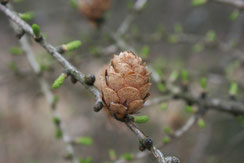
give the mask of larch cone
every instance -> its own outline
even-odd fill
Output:
[[[134,114],[138,112],[143,106],[145,102],[150,95],[149,90],[152,84],[149,81],[150,74],[147,70],[144,63],[142,63],[142,59],[130,51],[124,51],[118,55],[114,55],[114,59],[111,59],[110,64],[106,66],[104,70],[99,75],[97,79],[99,84],[97,84],[98,88],[101,92],[104,105],[108,111],[118,119],[123,119],[126,115],[130,114]]]
[[[79,10],[93,25],[98,26],[103,22],[104,18],[104,13],[109,9],[111,4],[111,0],[79,0]]]

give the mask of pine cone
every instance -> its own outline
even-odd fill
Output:
[[[79,9],[83,15],[85,15],[89,21],[93,24],[97,26],[101,24],[103,22],[104,14],[110,7],[110,0],[80,0],[79,7]]]
[[[130,114],[134,114],[139,111],[142,107],[147,98],[150,96],[149,91],[151,84],[149,81],[149,74],[145,67],[145,63],[143,64],[141,58],[137,56],[132,52],[128,51],[124,51],[118,55],[114,55],[114,58],[110,62],[110,63],[105,69],[99,76],[98,80],[99,84],[98,87],[102,93],[103,102],[105,107],[118,119],[123,119],[126,115]]]

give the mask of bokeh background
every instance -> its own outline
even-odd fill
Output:
[[[148,2],[144,9],[139,13],[128,31],[123,37],[129,45],[133,46],[139,52],[146,47],[150,50],[149,55],[143,56],[149,65],[158,66],[164,71],[165,77],[172,71],[185,69],[189,71],[190,81],[193,92],[200,92],[199,80],[203,76],[207,76],[209,83],[208,89],[211,96],[228,99],[228,93],[230,82],[234,81],[239,83],[239,89],[238,100],[243,100],[244,72],[244,61],[233,49],[243,50],[243,35],[244,15],[240,12],[239,16],[233,20],[232,13],[237,10],[229,5],[211,2],[199,7],[193,7],[190,0],[154,0]],[[58,163],[67,162],[64,158],[66,153],[64,142],[55,138],[55,130],[49,106],[39,87],[38,79],[33,72],[27,60],[25,55],[14,55],[9,52],[12,47],[20,47],[5,15],[0,13],[0,155],[0,163]],[[131,13],[130,5],[134,1],[118,0],[113,0],[110,10],[106,15],[106,21],[99,30],[95,30],[79,12],[76,8],[71,7],[68,0],[44,0],[40,1],[25,0],[20,3],[12,3],[18,12],[34,11],[35,18],[29,23],[36,23],[40,25],[41,29],[50,43],[56,46],[74,40],[81,40],[83,44],[81,48],[64,56],[82,72],[86,74],[94,74],[109,61],[113,54],[99,53],[108,46],[114,44],[109,32],[115,33],[127,15]],[[95,163],[109,161],[108,149],[115,149],[118,158],[124,153],[139,153],[137,137],[122,124],[114,121],[110,124],[104,112],[94,113],[93,108],[95,101],[92,95],[79,84],[73,85],[68,79],[61,88],[53,92],[59,96],[58,112],[62,119],[65,131],[73,138],[87,136],[93,138],[94,142],[92,146],[87,147],[75,145],[75,154],[80,157],[92,157]],[[243,125],[235,116],[220,112],[210,111],[204,117],[206,127],[202,129],[196,125],[180,138],[171,142],[161,150],[166,155],[174,155],[180,158],[182,163],[217,163],[244,162],[243,152],[244,148],[244,134]],[[192,114],[184,112],[185,102],[171,100],[166,110],[162,111],[159,105],[142,108],[140,115],[147,114],[151,118],[147,123],[138,126],[153,139],[155,144],[161,144],[164,134],[163,127],[168,126],[174,129],[179,129]],[[60,65],[32,40],[32,45],[38,60],[45,70],[44,76],[51,85],[63,70]],[[200,40],[204,39],[208,31],[215,31],[217,42],[223,42],[227,47],[220,47],[213,44],[204,47]],[[151,93],[151,99],[162,95],[154,83]],[[156,162],[152,156],[134,162]],[[176,36],[179,32],[187,35],[181,41]],[[150,37],[154,34],[162,36],[159,40]],[[192,35],[197,38],[195,42],[188,38]]]

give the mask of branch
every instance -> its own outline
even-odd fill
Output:
[[[134,155],[134,159],[137,160],[143,158],[151,153],[152,153],[159,163],[180,163],[180,161],[177,157],[173,156],[170,156],[164,157],[163,153],[157,148],[154,146],[152,141],[151,138],[147,137],[136,125],[131,119],[132,118],[128,118],[128,121],[125,122],[126,124],[131,130],[137,136],[141,146],[140,147],[141,150],[146,149],[148,149],[148,151],[138,152],[138,153]],[[122,159],[118,159],[120,160],[117,160],[113,163],[126,163],[126,161]]]
[[[97,100],[97,104],[101,109],[102,107],[102,103],[101,96],[99,91],[95,86],[87,84],[85,81],[86,81],[86,76],[80,72],[63,57],[57,50],[57,49],[50,44],[44,39],[43,38],[39,39],[36,39],[31,27],[18,16],[15,12],[10,10],[3,5],[0,5],[0,10],[14,22],[24,31],[27,33],[34,39],[51,55],[64,67],[66,72],[70,74],[77,80],[82,84],[96,96]],[[151,139],[146,137],[136,126],[133,121],[128,121],[126,122],[125,122],[130,129],[136,134],[143,148],[146,148],[152,152],[153,154],[157,159],[159,163],[175,163],[180,161],[177,158],[173,157],[166,157],[165,159],[161,151],[159,151],[156,147],[152,145],[152,141]],[[139,10],[140,6],[142,9],[144,2],[145,4],[146,0],[138,0],[135,7],[136,10]],[[48,99],[52,97],[48,91],[49,90],[45,89],[46,96],[49,97]],[[35,68],[36,72],[38,72],[39,74],[40,68]],[[47,88],[44,83],[41,88]],[[66,141],[68,137],[64,137],[64,141]],[[33,58],[30,60],[33,61]],[[143,2],[143,3],[139,3],[139,2]],[[52,100],[47,100],[50,101]]]
[[[86,81],[86,75],[80,72],[72,65],[59,53],[55,47],[50,44],[43,38],[37,42],[64,67],[65,71],[71,75],[93,94],[94,94],[97,100],[95,107],[99,107],[100,110],[102,107],[102,102],[101,95],[98,89],[93,85],[87,84]],[[0,5],[0,10],[9,18],[18,25],[21,29],[27,33],[34,39],[35,39],[35,36],[33,32],[31,27],[24,21],[13,11],[12,11],[5,6],[1,4]]]
[[[41,73],[41,69],[40,65],[35,58],[35,56],[33,52],[26,36],[23,36],[19,41],[21,46],[25,53],[28,61],[39,80],[39,83],[42,91],[50,107],[50,109],[52,112],[52,117],[54,117],[60,121],[59,123],[55,123],[56,130],[62,132],[62,139],[63,141],[66,145],[66,149],[73,162],[74,163],[78,163],[78,159],[75,157],[74,152],[74,148],[71,142],[71,138],[70,137],[64,130],[61,123],[61,119],[58,115],[56,111],[56,103],[54,104],[55,97],[54,96],[49,87],[47,82],[46,81],[40,73]],[[10,21],[10,24],[15,31],[17,34],[19,30],[19,28],[15,23]]]
[[[181,127],[181,128],[177,130],[171,135],[170,134],[171,138],[179,138],[191,128],[197,121],[197,120],[205,114],[205,111],[200,109],[192,116],[192,117],[188,119],[188,120],[185,124],[185,125]]]
[[[166,86],[169,92],[169,95],[172,95],[173,97],[181,99],[187,102],[189,102],[205,108],[229,113],[235,115],[244,115],[244,104],[241,102],[236,101],[232,100],[221,99],[217,98],[208,98],[210,97],[202,98],[196,97],[186,92],[181,91],[181,89],[177,87],[172,85],[171,83],[167,83]],[[151,68],[150,71],[155,75],[152,75],[153,78],[155,82],[160,82],[159,79],[160,79],[154,69]]]
[[[244,9],[244,1],[240,0],[211,0],[214,2],[222,3],[234,6],[235,7],[240,9]]]
[[[147,148],[154,156],[158,161],[160,163],[168,163],[166,162],[173,163],[178,163],[181,161],[178,158],[169,156],[168,157],[164,157],[163,153],[153,145],[152,141],[149,137],[145,136],[143,132],[137,128],[136,124],[132,121],[127,121],[129,122],[125,122],[128,127],[135,133],[138,138],[140,143],[141,143],[142,147],[143,148]]]
[[[121,24],[117,31],[115,35],[118,37],[120,37],[127,32],[132,22],[133,22],[137,15],[139,11],[141,11],[146,4],[147,2],[147,0],[137,0],[134,5],[133,8],[132,12],[129,14],[127,16]]]

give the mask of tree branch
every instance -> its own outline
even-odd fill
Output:
[[[57,50],[57,49],[50,44],[44,39],[36,40],[36,39],[31,27],[25,22],[13,11],[9,10],[6,6],[2,5],[0,5],[0,10],[8,17],[20,27],[18,28],[20,28],[27,33],[34,39],[50,54],[64,67],[66,71],[82,84],[96,96],[97,100],[97,104],[102,103],[101,96],[99,91],[95,86],[86,84],[85,80],[86,76],[80,72],[63,57]],[[152,145],[152,140],[148,138],[136,127],[135,123],[130,120],[125,122],[128,127],[136,134],[143,148],[146,148],[151,151],[158,161],[160,163],[178,163],[179,161],[180,160],[175,157],[168,157],[164,158],[164,156],[161,151],[156,148],[156,147]],[[142,9],[143,5],[142,4],[146,2],[146,0],[138,0],[135,7],[136,10],[139,10],[140,6]],[[45,89],[46,96],[51,98],[50,91],[49,93],[47,89]],[[41,70],[35,67],[35,71],[38,72]],[[47,88],[44,83],[41,88]],[[66,136],[64,140],[64,141],[68,140]],[[30,60],[33,61],[33,58]],[[139,2],[143,2],[143,3],[139,3]]]
[[[179,163],[180,161],[179,159],[173,156],[173,159],[171,156],[165,157],[164,156],[162,152],[154,146],[152,141],[149,137],[145,136],[143,132],[140,130],[138,128],[134,122],[132,121],[127,121],[129,122],[125,122],[128,127],[134,132],[137,137],[138,137],[139,141],[144,148],[146,148],[152,153],[159,163]]]
[[[222,3],[230,5],[232,5],[232,6],[240,9],[244,9],[244,1],[240,0],[211,0],[214,2]]]
[[[71,75],[88,89],[91,93],[95,95],[96,99],[97,99],[96,106],[101,106],[102,102],[100,91],[93,85],[90,85],[86,84],[85,79],[86,81],[86,75],[80,72],[72,65],[59,53],[55,47],[50,44],[44,39],[41,40],[36,42],[38,43],[51,55],[64,67],[65,71],[69,73]],[[34,39],[35,39],[35,36],[33,32],[31,27],[24,21],[13,11],[12,11],[5,6],[1,4],[0,5],[0,10],[8,17],[14,22],[23,30],[27,33]]]
[[[181,91],[181,89],[177,87],[172,85],[171,83],[167,83],[166,85],[168,92],[169,90],[169,95],[171,95],[176,98],[178,98],[191,103],[196,104],[205,108],[225,112],[236,115],[244,115],[244,104],[241,102],[230,100],[215,98],[205,97],[207,98],[202,98],[196,97],[186,92]],[[161,82],[157,79],[160,79],[155,71],[151,68],[150,70],[155,78],[153,78],[155,82]]]
[[[40,83],[41,90],[46,98],[52,112],[52,117],[54,117],[60,121],[59,123],[55,123],[56,130],[61,131],[62,133],[62,139],[63,141],[66,145],[66,150],[71,158],[73,163],[78,163],[78,159],[75,157],[74,152],[74,148],[71,142],[71,138],[70,137],[64,130],[61,123],[61,119],[58,115],[57,111],[56,110],[56,103],[54,104],[55,97],[54,96],[49,87],[47,82],[46,81],[40,73],[41,73],[41,69],[40,65],[35,58],[35,56],[30,45],[26,36],[23,36],[19,41],[22,48],[26,55],[28,61],[39,80],[39,85]],[[10,21],[10,24],[17,34],[19,30],[19,27],[14,22]]]

